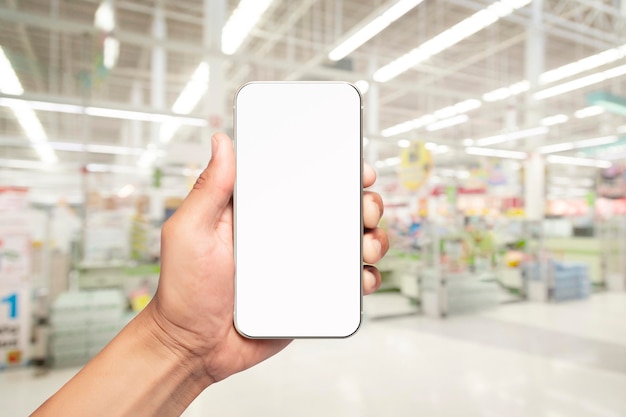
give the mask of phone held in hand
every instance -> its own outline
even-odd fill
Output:
[[[235,326],[244,337],[254,338],[346,337],[355,333],[360,326],[362,311],[362,108],[360,95],[356,87],[346,82],[252,82],[241,87],[235,95],[234,108],[236,179],[234,195],[235,247]]]

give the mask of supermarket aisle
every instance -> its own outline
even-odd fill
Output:
[[[245,373],[237,375],[208,389],[185,413],[185,417],[206,416],[387,416],[498,416],[530,416],[561,417],[591,416],[614,417],[626,416],[626,294],[595,294],[589,301],[558,304],[511,304],[480,314],[437,321],[417,316],[366,322],[358,336],[345,340],[309,340],[296,342],[282,354]],[[3,416],[24,416],[76,370],[59,370],[40,378],[32,378],[32,371],[0,372],[0,391]]]

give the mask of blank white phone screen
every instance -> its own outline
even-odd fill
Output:
[[[236,182],[234,197],[236,275],[235,280],[235,326],[240,333],[250,338],[346,337],[357,331],[361,320],[362,292],[361,282],[362,266],[362,175],[361,98],[355,87],[343,82],[260,82],[245,84],[235,96],[235,119]]]

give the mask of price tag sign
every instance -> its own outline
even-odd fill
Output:
[[[26,363],[29,356],[29,341],[31,314],[30,297],[30,286],[23,285],[9,288],[0,287],[0,369]]]

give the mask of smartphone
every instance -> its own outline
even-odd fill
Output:
[[[352,335],[360,326],[362,311],[362,100],[357,88],[346,82],[252,82],[242,86],[234,97],[234,130],[236,161],[236,179],[234,195],[235,299],[234,321],[236,329],[244,336],[250,338],[339,338]]]

